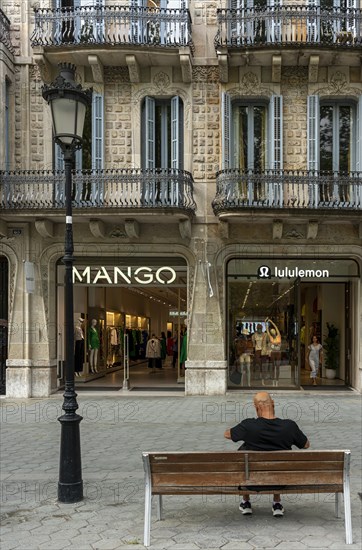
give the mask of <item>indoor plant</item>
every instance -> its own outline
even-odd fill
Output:
[[[340,351],[339,344],[339,330],[334,324],[326,323],[328,332],[324,340],[324,346],[323,344],[325,363],[326,372],[326,376],[329,380],[335,378],[336,374],[339,364],[339,355]]]

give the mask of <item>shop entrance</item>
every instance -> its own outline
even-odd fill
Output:
[[[187,339],[185,319],[187,310],[187,265],[184,258],[132,258],[131,265],[127,265],[123,257],[116,260],[88,258],[75,265],[74,274],[75,366],[77,389],[161,389],[183,390],[184,366],[180,361],[183,341]],[[60,264],[58,268],[58,325],[62,327],[64,293],[62,284],[64,267]],[[64,356],[64,346],[60,336],[58,354],[59,359]]]
[[[313,385],[326,386],[347,385],[351,379],[350,313],[351,302],[350,281],[359,274],[357,267],[352,260],[313,262],[313,270],[308,260],[291,261],[234,259],[229,262],[227,270],[227,353],[229,368],[229,388],[252,387],[271,387],[292,388],[309,387]],[[314,336],[314,348],[320,344],[323,348],[317,355],[321,362],[316,366],[310,359],[310,347]],[[333,362],[335,369],[327,369]]]

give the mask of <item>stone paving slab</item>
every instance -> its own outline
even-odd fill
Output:
[[[61,415],[62,397],[57,395],[47,399],[16,400],[0,399],[1,441],[1,533],[0,550],[61,550],[65,549],[92,550],[143,549],[144,477],[141,451],[194,450],[233,450],[238,446],[222,438],[225,429],[254,414],[251,392],[222,397],[186,397],[118,396],[78,395],[79,413],[84,417],[81,426],[82,466],[84,485],[84,501],[74,504],[63,504],[56,501],[58,476],[60,425],[56,419]],[[362,547],[361,528],[361,444],[362,414],[360,394],[289,394],[274,392],[277,417],[295,419],[309,438],[313,449],[352,449],[351,487],[354,545],[345,545],[344,520],[334,518],[334,495],[285,495],[283,502],[286,512],[284,518],[277,520],[271,515],[271,495],[260,495],[253,498],[253,517],[242,517],[238,509],[238,497],[230,495],[164,497],[164,521],[157,522],[154,508],[151,531],[151,550],[233,550],[271,548],[294,550],[320,548],[341,549]]]

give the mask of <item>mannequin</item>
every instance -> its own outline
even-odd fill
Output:
[[[100,345],[100,341],[98,332],[96,327],[97,323],[97,319],[92,319],[91,324],[89,328],[88,335],[89,357],[90,373],[98,373],[97,364],[98,356],[98,352]]]
[[[267,323],[267,332],[269,339],[270,343],[271,353],[270,357],[272,366],[272,370],[273,386],[278,386],[279,381],[279,377],[281,356],[281,335],[279,329],[271,319],[266,319],[266,323],[270,322],[271,328]]]
[[[240,337],[236,341],[235,346],[235,350],[236,360],[239,364],[241,369],[241,384],[242,386],[246,385],[251,386],[250,364],[251,362],[250,351],[248,345],[248,337],[249,333],[247,329],[243,329]]]
[[[84,319],[80,317],[76,321],[74,327],[75,352],[74,355],[74,366],[75,376],[80,376],[83,369],[84,355],[84,336],[83,327]]]
[[[252,336],[252,340],[254,351],[254,364],[255,374],[257,379],[262,377],[262,352],[264,345],[265,339],[267,338],[267,334],[263,332],[262,324],[258,323],[256,328],[256,332]]]
[[[146,349],[146,357],[148,360],[148,368],[152,368],[151,372],[154,372],[154,367],[158,368],[162,368],[162,363],[160,366],[161,358],[161,346],[160,342],[153,333],[151,339],[148,341]]]

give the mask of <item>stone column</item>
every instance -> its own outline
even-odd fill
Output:
[[[214,256],[207,252],[206,240],[202,238],[195,238],[192,243],[197,258],[193,283],[191,305],[191,317],[188,323],[188,360],[186,361],[185,390],[186,395],[224,395],[227,388],[227,363],[224,357],[224,337],[221,317],[219,297],[213,262]],[[202,229],[206,232],[206,226]]]

